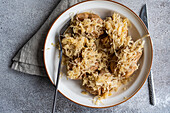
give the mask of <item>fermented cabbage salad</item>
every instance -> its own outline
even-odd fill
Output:
[[[82,86],[90,93],[97,96],[100,99],[104,99],[111,95],[111,91],[116,91],[121,85],[123,83],[139,68],[137,63],[141,56],[144,44],[144,42],[140,39],[134,42],[128,34],[128,28],[129,22],[127,18],[122,18],[119,14],[115,13],[110,17],[106,17],[103,21],[99,16],[93,13],[83,12],[85,13],[80,13],[75,15],[72,19],[70,25],[63,35],[62,44],[64,52],[63,53],[65,57],[65,61],[67,68],[67,76],[69,79],[82,80]]]

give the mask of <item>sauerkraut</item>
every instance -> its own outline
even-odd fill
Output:
[[[77,79],[82,80],[82,85],[88,92],[101,98],[105,98],[110,95],[110,92],[115,91],[119,88],[124,81],[132,75],[135,70],[137,70],[139,65],[137,63],[141,56],[144,44],[144,42],[140,39],[134,42],[128,34],[128,26],[129,22],[127,18],[122,18],[119,14],[115,13],[110,17],[105,17],[107,18],[103,21],[97,14],[85,12],[84,13],[80,13],[76,15],[72,19],[69,28],[71,32],[65,32],[62,41],[63,52],[66,57],[65,59],[66,63],[67,71],[67,77],[71,79]]]

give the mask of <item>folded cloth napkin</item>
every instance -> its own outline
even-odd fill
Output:
[[[43,51],[45,39],[48,32],[52,24],[59,15],[65,10],[76,3],[83,1],[84,0],[61,0],[60,2],[48,18],[45,22],[41,27],[29,41],[23,46],[12,60],[12,64],[11,68],[18,71],[34,75],[45,76],[47,76],[44,66],[43,55]]]

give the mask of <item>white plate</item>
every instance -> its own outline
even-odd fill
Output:
[[[125,6],[119,3],[110,1],[85,1],[87,2],[82,2],[75,5],[71,7],[61,14],[56,20],[49,31],[46,40],[44,48],[44,61],[47,73],[49,77],[53,84],[55,84],[56,72],[58,68],[58,61],[59,63],[58,55],[59,51],[53,46],[50,44],[56,44],[57,39],[56,39],[58,35],[60,30],[64,25],[70,18],[70,14],[74,14],[87,11],[91,11],[97,14],[102,18],[104,18],[107,16],[111,16],[111,15],[114,11],[117,12],[123,16],[127,17],[131,22],[132,23],[132,27],[130,29],[130,33],[133,39],[135,40],[147,34],[148,34],[148,32],[144,24],[136,14],[131,10]],[[58,89],[65,97],[74,102],[81,105],[88,107],[98,108],[102,108],[114,106],[126,101],[134,95],[135,95],[137,91],[141,88],[147,78],[150,71],[151,66],[152,62],[152,57],[153,55],[151,39],[150,38],[146,38],[145,40],[144,53],[139,61],[140,65],[139,69],[135,72],[135,75],[132,81],[128,84],[119,88],[118,92],[114,92],[112,96],[109,97],[109,98],[102,101],[105,104],[94,105],[92,102],[93,95],[85,95],[81,94],[82,89],[81,88],[80,81],[72,80],[67,80],[66,75],[66,71],[63,67],[62,70],[63,74],[64,73],[63,77],[60,79],[59,84],[59,89]],[[123,90],[123,87],[127,87],[127,90]],[[124,97],[128,97],[125,100]]]

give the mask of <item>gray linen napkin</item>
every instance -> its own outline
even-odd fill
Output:
[[[13,61],[12,64],[11,68],[18,71],[34,75],[47,76],[46,73],[44,66],[43,55],[43,51],[45,39],[48,32],[52,24],[59,15],[65,10],[69,7],[75,4],[75,3],[83,1],[84,0],[61,0],[60,2],[48,18],[45,22],[41,27],[29,41],[23,46],[12,60]]]

